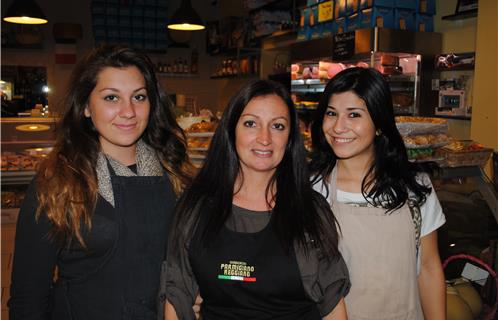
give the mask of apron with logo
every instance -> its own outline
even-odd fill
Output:
[[[202,247],[198,234],[195,235],[190,247],[189,257],[193,272],[200,288],[200,294],[204,300],[201,310],[203,320],[221,319],[288,320],[319,320],[321,317],[315,303],[306,297],[293,247],[288,254],[282,246],[276,234],[272,217],[267,226],[261,231],[253,233],[243,233],[230,230],[224,226],[210,245],[206,248]]]

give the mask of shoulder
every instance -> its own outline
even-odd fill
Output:
[[[422,221],[421,234],[422,237],[428,234],[437,229],[445,223],[445,217],[434,187],[428,174],[424,173],[419,173],[416,177],[417,182],[426,187],[432,188],[431,190],[426,196],[426,200],[420,207],[422,217]]]

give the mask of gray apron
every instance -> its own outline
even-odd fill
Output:
[[[349,320],[396,320],[400,319],[413,320],[423,319],[423,313],[421,307],[418,290],[416,264],[416,248],[415,229],[408,204],[390,214],[386,214],[386,209],[362,206],[357,206],[337,202],[337,190],[336,186],[337,166],[331,172],[329,202],[341,228],[342,234],[339,243],[339,249],[348,267],[352,286],[350,291],[345,299]]]

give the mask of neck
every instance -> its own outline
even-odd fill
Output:
[[[339,159],[336,164],[337,168],[337,187],[341,190],[348,192],[361,192],[361,186],[364,179],[367,174],[370,167],[372,163],[373,159],[368,160],[358,161],[358,159]]]
[[[112,150],[108,150],[104,149],[102,150],[103,152],[104,153],[120,163],[125,166],[129,166],[135,164],[136,162],[136,148],[112,148]]]
[[[267,187],[271,178],[268,174],[261,175],[257,174],[247,174],[242,178],[240,174],[236,181],[234,190],[233,203],[238,206],[244,208],[256,211],[261,211],[270,210],[274,205],[272,198],[276,191],[275,185],[267,197],[266,193]]]

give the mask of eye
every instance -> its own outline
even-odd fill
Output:
[[[350,118],[356,118],[361,117],[361,114],[357,112],[351,112],[349,115]]]
[[[243,124],[246,128],[247,127],[251,128],[256,127],[256,122],[253,120],[247,120],[243,122]]]
[[[140,101],[143,101],[147,100],[147,96],[144,94],[138,94],[134,96],[134,100],[142,102]]]
[[[272,129],[273,128],[277,130],[281,131],[285,130],[286,126],[284,124],[280,123],[275,123],[272,125]]]
[[[332,117],[336,116],[337,114],[336,112],[329,109],[325,112],[325,116]]]
[[[115,95],[108,95],[104,97],[104,100],[107,101],[117,101],[118,99],[119,98]]]

